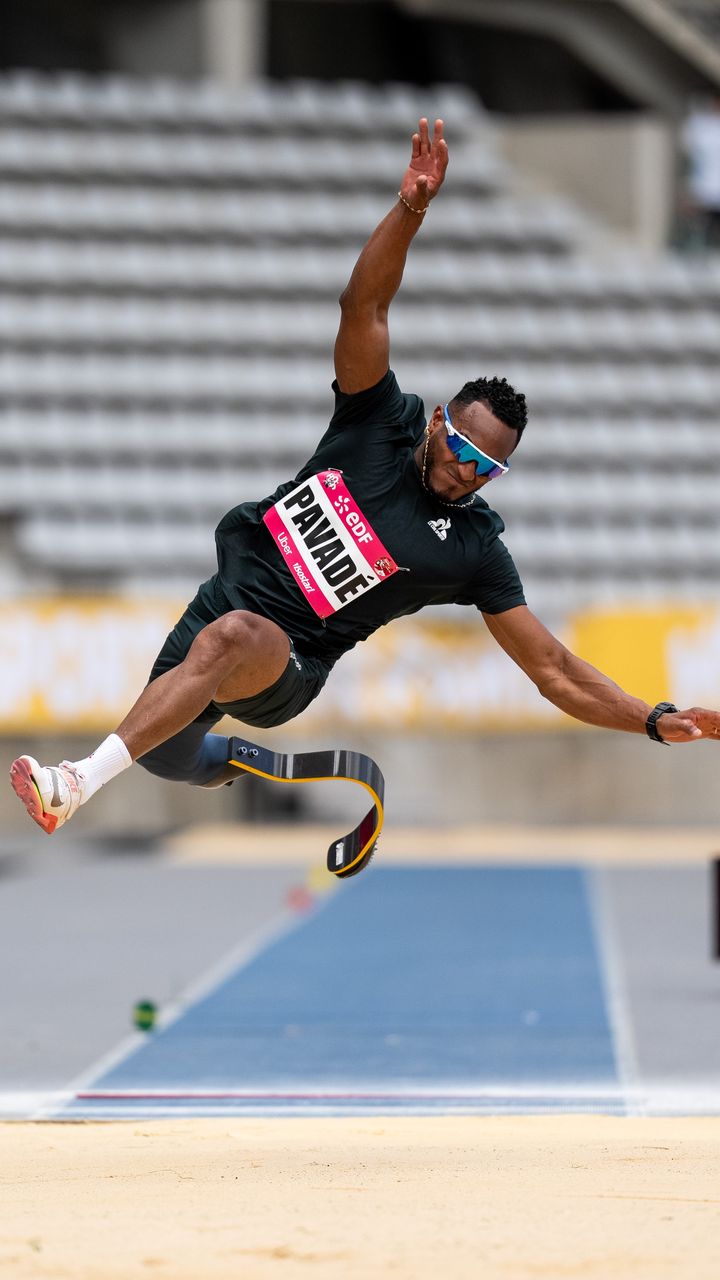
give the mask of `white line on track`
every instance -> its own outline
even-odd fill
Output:
[[[428,1115],[457,1113],[486,1115],[552,1113],[621,1114],[639,1116],[720,1116],[720,1081],[705,1078],[698,1080],[650,1080],[639,1086],[610,1085],[605,1081],[548,1085],[545,1081],[513,1086],[497,1083],[399,1088],[395,1085],[369,1088],[344,1082],[321,1089],[299,1083],[290,1091],[269,1091],[264,1083],[239,1090],[200,1090],[192,1087],[163,1090],[72,1090],[0,1094],[0,1119],[21,1119],[134,1118],[141,1114],[145,1119],[163,1115],[194,1117],[213,1114],[259,1116],[370,1114]],[[76,1102],[80,1091],[86,1107],[63,1116],[63,1109]]]
[[[607,1008],[621,1089],[626,1094],[629,1114],[643,1114],[640,1101],[642,1091],[638,1087],[639,1071],[635,1039],[627,997],[627,990],[620,948],[607,881],[607,869],[597,866],[587,866],[585,872],[590,892],[589,901],[604,987]]]
[[[265,949],[306,921],[311,913],[302,913],[285,909],[273,917],[263,928],[256,931],[225,955],[185,989],[178,999],[164,1006],[155,1025],[156,1032],[165,1029],[174,1023],[193,1005],[201,1001],[235,972],[245,967]],[[87,1093],[94,1081],[100,1079],[126,1058],[147,1043],[147,1033],[137,1031],[126,1036],[113,1048],[102,1056],[60,1090],[41,1094],[22,1094],[0,1095],[0,1115],[5,1114],[5,1099],[16,1099],[14,1114],[22,1114],[31,1119],[57,1118],[58,1108],[68,1105],[80,1093]],[[24,1098],[28,1100],[34,1097],[39,1101],[37,1107],[17,1111],[17,1100]],[[317,899],[312,914],[322,908],[327,899]]]

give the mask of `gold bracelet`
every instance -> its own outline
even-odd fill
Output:
[[[411,211],[418,216],[423,216],[427,210],[429,206],[426,206],[422,209],[416,209],[412,206],[409,203],[403,196],[400,191],[397,192],[398,196],[404,205]]]

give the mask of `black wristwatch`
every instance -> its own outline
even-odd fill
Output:
[[[677,713],[678,709],[675,705],[669,702],[661,702],[656,705],[647,718],[645,726],[647,734],[652,740],[666,745],[670,745],[660,735],[657,729],[656,723],[659,717],[665,713]]]

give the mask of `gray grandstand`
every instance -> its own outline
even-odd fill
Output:
[[[584,216],[560,199],[528,193],[500,158],[492,125],[470,93],[457,86],[428,93],[402,86],[258,82],[243,93],[211,84],[15,74],[0,80],[0,496],[5,548],[0,586],[5,594],[72,588],[186,596],[214,568],[213,526],[228,506],[265,494],[299,467],[328,421],[338,296],[363,240],[393,201],[410,131],[419,114],[443,114],[452,148],[449,179],[416,243],[392,317],[393,364],[402,385],[423,395],[429,410],[472,376],[503,374],[528,395],[532,421],[509,478],[492,490],[535,611],[549,618],[581,606],[717,598],[720,564],[716,492],[720,465],[720,261],[667,255],[657,260],[621,252],[590,257]]]

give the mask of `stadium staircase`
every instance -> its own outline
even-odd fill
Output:
[[[583,606],[716,597],[720,575],[720,367],[720,260],[670,257],[648,263],[622,254],[600,262],[586,256],[579,213],[556,200],[523,197],[498,157],[491,125],[471,96],[456,88],[425,94],[403,87],[259,85],[236,97],[214,86],[14,75],[0,80],[0,587],[4,593],[70,589],[162,592],[185,599],[214,566],[213,526],[229,506],[267,493],[305,460],[328,421],[338,297],[365,237],[393,201],[418,114],[443,113],[453,153],[447,185],[418,237],[392,317],[393,365],[403,386],[421,394],[430,410],[472,376],[503,374],[528,395],[532,420],[509,477],[491,489],[534,608],[549,617]]]

